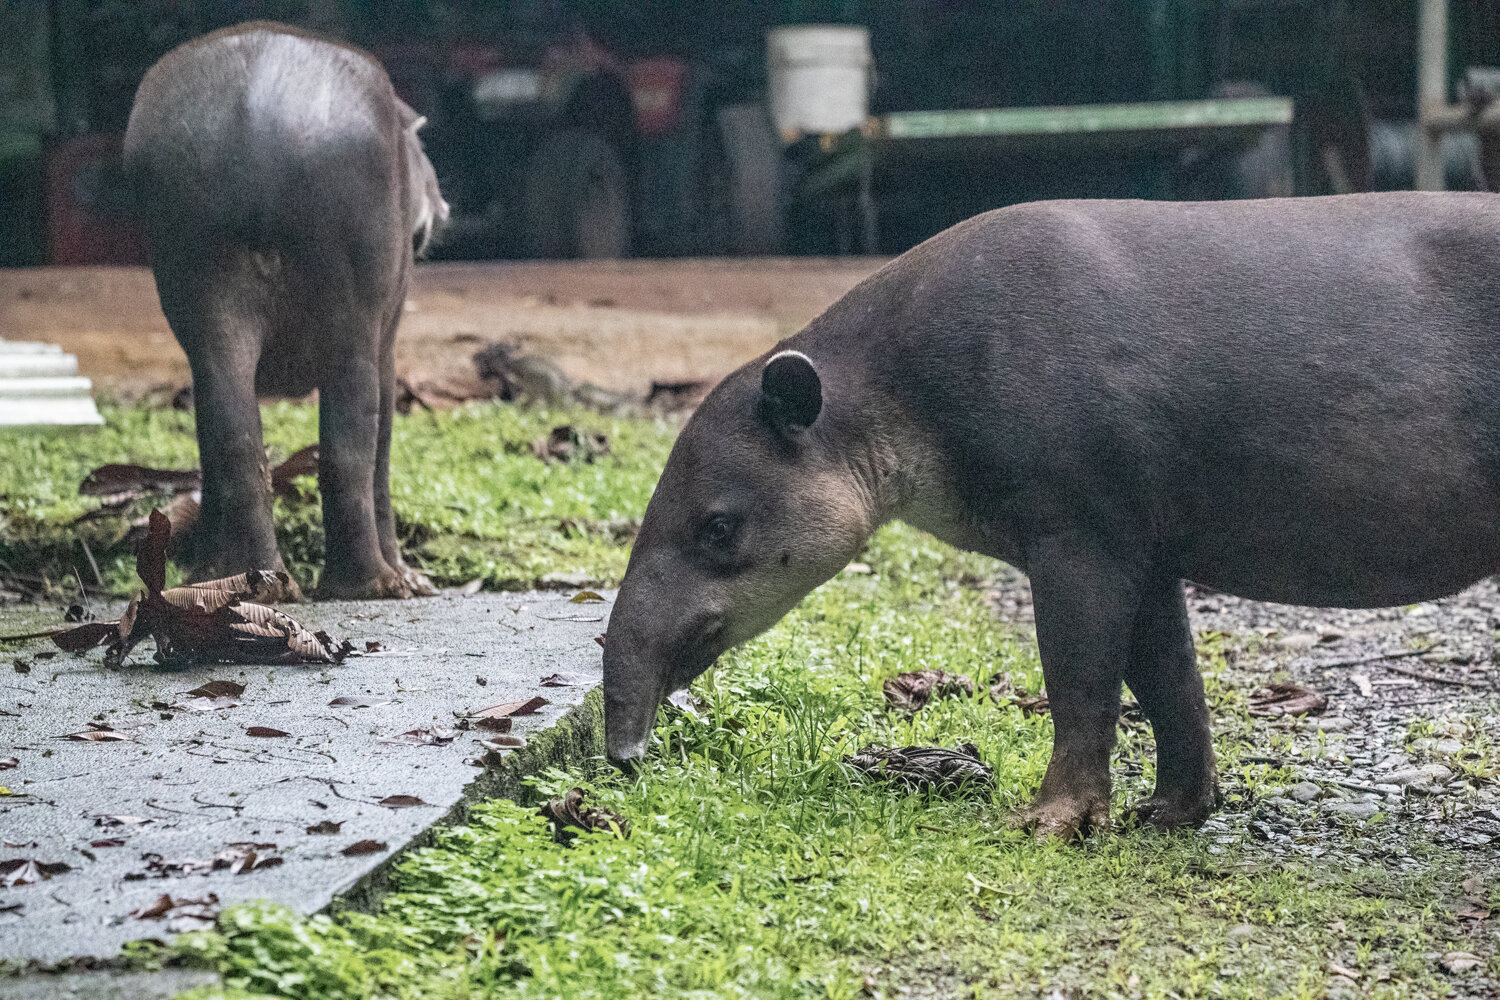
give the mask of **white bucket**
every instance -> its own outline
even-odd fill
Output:
[[[868,30],[861,26],[805,25],[774,28],[767,33],[767,53],[770,113],[777,130],[785,136],[798,133],[839,133],[862,126],[868,115],[872,65]]]

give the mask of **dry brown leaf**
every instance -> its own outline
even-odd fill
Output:
[[[630,822],[612,810],[599,806],[585,805],[586,792],[581,787],[574,787],[560,797],[551,799],[538,810],[550,823],[554,839],[561,843],[569,843],[578,831],[592,832],[597,831],[609,832],[621,838],[628,838],[630,834]]]
[[[551,703],[547,699],[537,696],[525,701],[499,704],[480,710],[472,715],[472,719],[488,718],[492,719],[535,714],[541,707]]]
[[[929,790],[945,793],[992,784],[993,774],[983,761],[976,746],[965,742],[952,750],[935,747],[912,746],[892,748],[867,746],[857,754],[845,758],[845,763],[869,776],[894,782],[910,791]]]
[[[0,770],[6,770],[13,769],[19,766],[19,758],[12,757],[0,758]]]
[[[12,859],[0,862],[0,886],[11,887],[45,881],[57,875],[71,871],[71,866],[61,862],[39,862],[32,859]]]
[[[580,682],[560,674],[552,674],[540,679],[539,685],[543,687],[566,687],[577,686]]]
[[[1458,973],[1471,970],[1481,965],[1483,960],[1476,955],[1466,952],[1452,951],[1443,955],[1439,960],[1439,964],[1450,973]]]
[[[104,828],[144,824],[152,822],[151,818],[123,815],[101,815],[95,817],[95,826]]]
[[[386,808],[397,809],[427,806],[431,805],[418,797],[409,795],[392,795],[379,800],[378,804]]]
[[[339,833],[343,823],[340,821],[325,820],[315,824],[307,826],[305,832],[310,835],[331,835]]]
[[[58,737],[56,738],[86,742],[115,742],[132,741],[129,736],[106,727],[101,727],[95,729],[82,731]]]
[[[78,489],[79,495],[101,497],[107,504],[136,499],[148,494],[174,494],[201,489],[201,473],[197,470],[175,470],[157,469],[135,464],[111,463],[96,468],[83,479]]]
[[[383,852],[387,849],[387,843],[367,839],[350,844],[340,851],[343,856],[354,857]]]
[[[1328,699],[1326,695],[1298,685],[1287,683],[1277,683],[1251,696],[1248,703],[1248,713],[1255,716],[1275,718],[1286,716],[1320,715],[1328,708]]]
[[[116,837],[94,840],[90,842],[90,846],[94,848],[110,848],[124,846],[126,842],[123,838]]]
[[[343,696],[337,697],[328,703],[330,707],[371,708],[394,703],[393,699],[383,695],[367,695],[365,696]]]
[[[885,681],[883,685],[883,692],[887,705],[893,709],[912,715],[924,708],[932,699],[966,696],[971,696],[975,689],[974,682],[967,676],[951,674],[945,671],[929,669],[901,673]]]
[[[436,726],[408,730],[395,737],[380,740],[379,742],[387,744],[426,746],[447,746],[455,737],[455,731]]]
[[[289,733],[278,729],[261,726],[252,726],[247,728],[246,735],[252,737],[273,738],[290,737]]]

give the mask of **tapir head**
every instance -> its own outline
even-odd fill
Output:
[[[824,381],[806,354],[785,350],[733,373],[710,394],[680,434],[649,504],[609,622],[603,661],[607,751],[612,760],[623,761],[642,756],[660,701],[704,672],[722,652],[768,629],[818,585],[837,573],[859,550],[877,524],[873,499],[839,424],[838,407],[824,397]]]
[[[450,207],[441,195],[435,171],[423,148],[418,133],[428,120],[398,100],[409,184],[411,223],[416,256],[421,256],[432,242],[434,234],[450,218]]]

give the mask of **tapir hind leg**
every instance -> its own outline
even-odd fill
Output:
[[[376,521],[375,472],[382,426],[380,364],[375,352],[351,351],[341,364],[326,371],[319,398],[319,477],[325,538],[325,561],[318,595],[327,598],[410,597],[410,589],[399,573],[388,565],[382,553]]]
[[[202,480],[200,515],[183,552],[190,582],[219,578],[254,570],[285,571],[274,533],[269,473],[254,378],[265,334],[265,301],[260,287],[240,273],[205,273],[202,260],[174,260],[165,246],[157,252],[157,281],[162,307],[177,338],[188,357],[193,379],[195,416]],[[277,600],[299,600],[301,596],[295,582],[289,581]]]
[[[397,537],[390,493],[390,452],[395,390],[394,349],[395,330],[400,314],[399,305],[396,313],[388,322],[382,344],[380,360],[380,380],[379,423],[374,480],[374,497],[376,526],[382,555],[387,565],[403,578],[412,596],[428,596],[436,593],[436,589],[424,575],[407,565],[402,557]]]
[[[1154,794],[1133,807],[1139,818],[1164,828],[1199,825],[1210,815],[1216,801],[1217,791],[1210,719],[1196,658],[1181,582],[1174,578],[1156,578],[1143,591],[1140,609],[1135,622],[1124,679],[1151,723],[1156,741],[1157,770]]]
[[[1054,726],[1053,753],[1036,799],[1016,816],[1017,821],[1040,836],[1070,837],[1092,828],[1107,829],[1110,822],[1110,756],[1116,740],[1121,682],[1140,594],[1140,580],[1135,571],[1086,539],[1053,537],[1032,545],[1027,553],[1035,607],[1037,637]]]

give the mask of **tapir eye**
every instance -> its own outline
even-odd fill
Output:
[[[701,534],[703,544],[707,547],[715,549],[724,549],[733,541],[738,525],[738,518],[732,515],[723,513],[711,516],[705,524]]]

